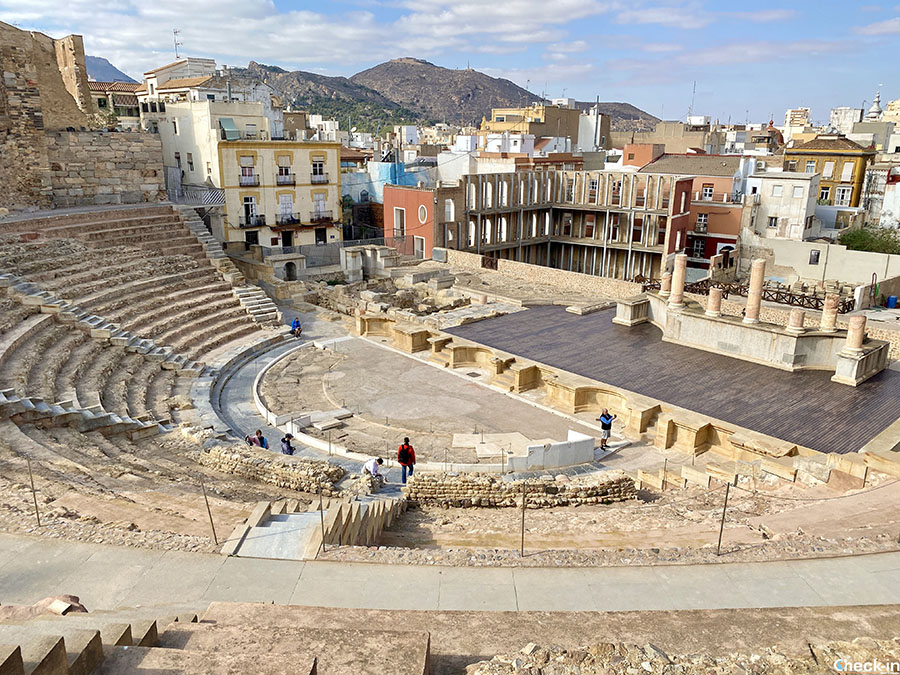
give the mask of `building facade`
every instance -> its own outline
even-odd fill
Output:
[[[757,235],[764,238],[790,239],[800,241],[817,238],[820,234],[821,224],[815,217],[815,211],[820,185],[820,178],[818,174],[789,172],[756,173],[747,180],[748,196],[753,197],[753,208],[747,210],[744,223]]]
[[[820,205],[851,207],[859,207],[867,168],[873,161],[876,153],[874,149],[864,148],[843,136],[837,135],[818,135],[813,139],[793,147],[786,148],[784,154],[784,170],[791,172],[816,173],[821,175],[818,201]]]
[[[140,105],[135,92],[141,85],[137,83],[115,82],[102,82],[90,81],[88,84],[95,113],[105,117],[110,121],[110,125],[122,130],[140,130]]]
[[[459,184],[454,186],[441,186],[432,188],[390,185],[384,187],[385,238],[391,240],[391,245],[407,255],[413,255],[418,258],[431,258],[434,246],[455,248],[453,236],[459,229],[460,219],[464,209],[464,188]]]
[[[637,276],[658,277],[673,254],[684,247],[690,214],[691,180],[657,174],[614,171],[578,171],[548,170],[472,175],[463,177],[464,211],[456,223],[447,223],[442,234],[447,247],[495,257],[618,279],[631,279]]]

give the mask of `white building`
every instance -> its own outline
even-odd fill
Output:
[[[864,109],[843,106],[831,109],[830,113],[829,124],[832,129],[836,132],[846,136],[852,132],[854,124],[862,121]]]
[[[485,139],[484,151],[495,153],[522,153],[532,156],[535,150],[535,138],[533,134],[519,134],[504,132],[502,133],[486,134]]]
[[[746,181],[747,193],[758,202],[753,220],[750,226],[756,235],[766,238],[790,239],[800,241],[817,238],[821,232],[821,224],[815,216],[816,202],[818,197],[820,178],[816,173],[785,172],[755,173],[748,177]]]
[[[394,127],[394,132],[400,139],[400,140],[403,145],[415,145],[419,143],[419,129],[414,125],[398,125]]]

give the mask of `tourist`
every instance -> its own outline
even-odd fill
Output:
[[[373,457],[365,462],[363,469],[363,474],[371,476],[375,480],[378,485],[382,485],[386,482],[384,476],[380,472],[379,468],[384,462],[382,458],[378,457],[378,458]]]
[[[264,449],[270,448],[266,439],[262,434],[261,430],[257,429],[254,436],[246,436],[245,439],[248,444],[257,446]]]
[[[602,411],[601,416],[596,420],[601,422],[601,437],[600,448],[604,450],[607,446],[611,431],[613,421],[617,418],[617,415],[610,415],[608,409],[604,408]]]
[[[288,433],[281,439],[281,450],[282,454],[289,455],[294,455],[294,449],[291,444],[292,434]]]
[[[301,335],[302,330],[299,318],[295,317],[291,323],[290,330],[291,334],[297,337]]]
[[[407,475],[412,476],[416,461],[414,448],[410,444],[410,439],[406,436],[403,443],[398,449],[397,459],[402,471],[401,475],[403,484],[407,483]]]

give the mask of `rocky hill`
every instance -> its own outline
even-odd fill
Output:
[[[101,82],[127,82],[132,83],[136,81],[118,69],[106,59],[101,57],[86,55],[85,60],[88,75],[96,81]]]

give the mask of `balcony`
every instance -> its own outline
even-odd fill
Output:
[[[302,224],[302,222],[299,214],[293,213],[279,213],[276,217],[276,225],[298,225]]]
[[[708,225],[699,223],[696,223],[693,232],[697,234],[708,234]]]
[[[331,210],[315,210],[310,213],[310,222],[316,223],[320,222],[324,222],[333,220]]]
[[[239,178],[239,185],[243,187],[244,186],[259,186],[259,176],[255,174],[251,175],[247,175],[241,174]]]
[[[329,183],[329,175],[326,173],[322,174],[310,174],[310,182],[313,184],[325,184]]]
[[[240,216],[240,227],[244,228],[249,227],[262,227],[266,226],[266,219],[265,215],[253,215],[249,216]]]
[[[699,191],[694,193],[693,197],[693,201],[698,202],[713,203],[736,204],[742,203],[742,194],[738,193],[707,192]]]
[[[291,173],[289,174],[278,174],[276,177],[276,185],[296,185],[296,179],[295,174]]]

